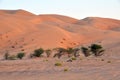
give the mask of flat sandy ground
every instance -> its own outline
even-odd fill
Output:
[[[76,60],[72,62],[66,62],[67,59],[66,58],[58,59],[48,58],[32,59],[14,60],[1,60],[0,63],[0,80],[120,80],[120,59],[106,59],[101,57],[99,58],[93,58],[89,57],[91,58],[79,58]],[[62,64],[62,66],[57,66],[53,65],[57,62],[63,63]],[[65,69],[69,70],[65,72],[64,69]]]

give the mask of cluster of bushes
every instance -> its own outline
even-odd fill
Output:
[[[30,55],[31,58],[36,57],[41,57],[44,52],[46,53],[47,57],[50,57],[52,51],[50,50],[51,49],[45,50],[41,48],[34,50],[34,52],[35,53],[31,54]],[[23,59],[21,58],[25,57],[25,53],[23,52],[19,53],[16,55],[11,55],[7,52],[6,54],[5,52],[4,59],[6,60],[10,60]]]
[[[25,53],[19,53],[16,55],[9,55],[7,52],[4,56],[5,60],[11,60],[22,59],[25,55]]]
[[[64,55],[69,55],[67,56],[71,58],[71,60],[76,60],[76,56],[77,57],[81,56],[79,54],[80,48],[66,48],[68,49],[62,48],[54,48],[56,49],[52,49],[57,51],[57,53],[55,53],[53,57],[57,57],[60,58]],[[102,46],[97,44],[92,44],[91,46],[87,47],[81,47],[81,50],[86,57],[91,56],[89,55],[99,56],[103,55],[103,53],[104,51]],[[42,54],[45,53],[46,53],[46,56],[49,57],[51,56],[52,50],[48,49],[46,50],[42,49],[44,48],[40,48],[33,51],[35,52],[32,54],[30,54],[30,56],[31,58],[36,57],[42,57]],[[23,53],[19,53],[16,55],[9,55],[7,52],[4,56],[4,58],[7,60],[22,59],[25,55],[25,53],[21,52]]]
[[[87,47],[83,47],[81,48],[84,55],[87,57],[93,54],[93,55],[97,57],[98,56],[104,55],[103,54],[104,50],[102,46],[97,44],[92,44],[91,46]]]

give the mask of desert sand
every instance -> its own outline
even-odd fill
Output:
[[[119,38],[120,32],[120,20],[111,19],[107,18],[93,17],[88,17],[80,20],[65,16],[53,14],[37,15],[31,13],[23,10],[0,10],[0,80],[120,80],[120,68],[119,70],[120,64],[120,36]],[[3,56],[7,51],[11,54],[16,54],[24,49],[24,52],[28,55],[34,51],[36,49],[41,47],[45,49],[52,49],[57,47],[61,47],[65,48],[70,47],[79,47],[89,45],[94,43],[97,43],[102,45],[104,47],[105,51],[103,56],[97,58],[93,57],[85,58],[86,57],[81,57],[76,60],[72,62],[66,62],[67,58],[64,58],[58,59],[50,57],[51,58],[42,58],[28,59],[27,57],[22,60],[3,60]],[[53,65],[57,62],[61,62],[62,66],[57,67]],[[64,72],[64,69],[68,69],[68,71]],[[104,59],[104,61],[101,60]]]
[[[71,62],[66,62],[65,60],[67,59],[59,59],[61,60],[48,58],[50,59],[43,58],[45,59],[41,58],[43,59],[39,59],[23,60],[5,61],[1,61],[0,64],[0,80],[34,80],[68,80],[94,80],[92,79],[99,80],[119,80],[120,78],[120,64],[119,66],[120,60],[118,59],[113,59],[95,58],[91,58],[83,59],[85,58],[80,59],[80,58],[75,61]],[[62,64],[62,66],[54,66],[55,61],[56,62],[61,62]],[[64,71],[64,69],[68,69],[68,71]],[[108,61],[111,61],[111,63],[108,63]],[[101,60],[104,59],[104,61]],[[47,60],[49,61],[46,61]]]

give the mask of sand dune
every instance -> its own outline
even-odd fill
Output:
[[[75,23],[81,25],[91,26],[99,29],[106,30],[116,30],[114,29],[118,30],[120,28],[119,24],[120,26],[120,20],[118,20],[107,18],[93,17],[87,17],[87,18],[80,20],[77,22]]]
[[[102,18],[94,17],[90,17],[80,20],[64,16],[58,15],[51,15],[53,14],[47,15],[35,15],[29,12],[22,10],[0,10],[0,14],[4,14],[2,15],[0,15],[1,20],[0,21],[0,44],[0,50],[1,54],[5,53],[7,49],[8,50],[14,53],[18,52],[21,50],[20,46],[25,49],[25,52],[30,52],[36,48],[41,47],[46,48],[65,47],[70,47],[82,45],[84,43],[93,43],[100,40],[105,39],[109,36],[111,38],[115,36],[117,36],[119,35],[120,21],[118,20]],[[11,46],[15,46],[15,49],[12,49]],[[64,37],[66,40],[67,41],[63,41]],[[117,32],[117,35],[116,34]]]
[[[65,16],[53,14],[36,15],[26,11],[22,10],[0,10],[0,80],[54,80],[120,80],[120,68],[119,70],[120,64],[119,66],[120,60],[120,52],[119,54],[120,46],[120,20],[111,19],[107,18],[92,17],[88,17],[80,20]],[[2,60],[4,55],[8,50],[9,54],[17,54],[18,52],[22,52],[23,49],[26,54],[34,53],[33,52],[34,50],[41,47],[45,49],[52,49],[58,47],[65,47],[63,48],[72,47],[79,47],[89,45],[95,43],[97,43],[102,45],[104,47],[105,51],[105,55],[98,58],[92,57],[87,58],[83,57],[80,60],[79,57],[76,61],[72,62],[66,62],[67,58],[60,59],[52,58],[50,58],[28,59],[28,57],[22,60],[16,60],[12,61],[6,60]],[[64,65],[60,67],[58,67],[54,66],[55,62],[60,62]],[[64,72],[64,71],[67,67],[68,71],[69,72]],[[109,64],[108,61],[112,61]]]

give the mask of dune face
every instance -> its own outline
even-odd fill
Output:
[[[50,49],[58,47],[63,47],[65,48],[70,47],[74,47],[89,43],[101,42],[102,44],[102,40],[104,42],[103,45],[105,44],[106,48],[110,48],[108,46],[109,44],[109,46],[115,43],[117,44],[115,45],[119,46],[117,43],[119,43],[119,38],[118,37],[120,34],[119,29],[120,31],[120,20],[108,19],[106,18],[90,17],[80,20],[64,16],[58,15],[35,15],[29,12],[22,10],[0,10],[0,47],[0,54],[4,54],[7,51],[14,53],[20,52],[23,48],[27,54],[33,51],[34,49],[39,48],[41,47],[46,49],[50,48]]]

